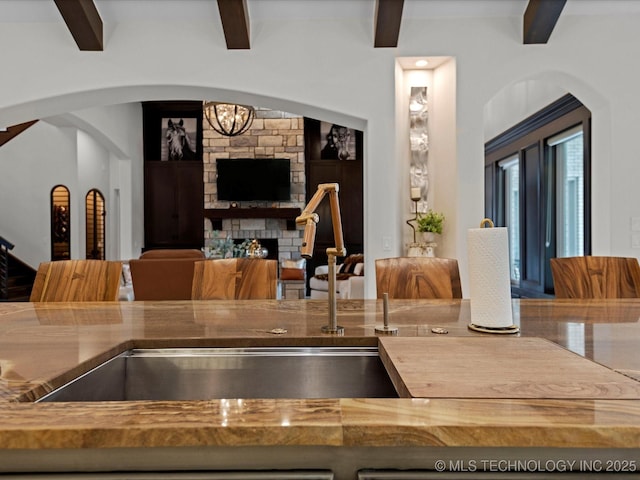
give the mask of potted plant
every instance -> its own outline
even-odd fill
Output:
[[[435,234],[441,234],[443,229],[443,225],[445,218],[444,214],[429,209],[426,213],[422,213],[418,215],[417,222],[418,231],[423,232],[426,241],[433,241]]]

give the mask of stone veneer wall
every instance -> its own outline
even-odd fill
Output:
[[[287,113],[263,109],[256,109],[256,116],[249,131],[239,136],[233,137],[222,136],[212,129],[206,118],[203,118],[204,203],[204,208],[228,208],[230,202],[217,200],[216,171],[216,158],[289,158],[291,165],[291,202],[239,202],[239,207],[297,207],[304,209],[305,203],[304,118]],[[237,239],[270,238],[278,239],[279,259],[298,258],[302,241],[303,229],[287,230],[285,220],[256,218],[254,219],[223,219],[222,231],[213,232],[211,220],[205,218],[205,247],[210,244],[215,235]]]

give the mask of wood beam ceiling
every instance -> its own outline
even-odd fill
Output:
[[[250,26],[247,7],[246,0],[217,0],[219,10],[224,32],[226,43],[228,49],[250,49]]]
[[[93,0],[54,0],[55,3],[80,50],[87,51],[103,51],[103,23],[95,5]]]
[[[529,0],[527,7],[524,14],[523,27],[523,44],[544,44],[548,42],[549,38],[564,7],[566,0]]]
[[[397,47],[401,23],[404,0],[376,0],[374,24],[375,22],[374,48]]]
[[[53,0],[56,5],[80,50],[89,51],[100,51],[104,50],[103,39],[103,23],[93,0]],[[529,0],[523,19],[523,44],[542,44],[547,43],[567,0]],[[218,7],[228,49],[250,49],[250,24],[246,0],[217,0]],[[374,48],[397,47],[404,4],[404,0],[375,0]]]

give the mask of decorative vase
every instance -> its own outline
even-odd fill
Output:
[[[423,241],[426,243],[431,243],[435,242],[435,235],[437,235],[433,232],[422,232],[423,237]]]

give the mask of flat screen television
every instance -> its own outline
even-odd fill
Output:
[[[232,158],[234,159],[216,159],[218,200],[239,201],[290,201],[290,159],[277,159]]]

